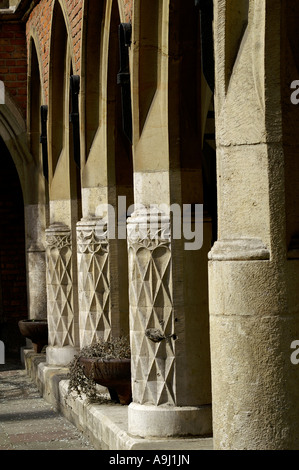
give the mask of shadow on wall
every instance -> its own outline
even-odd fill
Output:
[[[3,141],[0,136],[1,173],[0,171],[0,339],[5,343],[5,352],[6,356],[19,354],[20,347],[25,344],[24,338],[20,334],[18,327],[18,322],[20,319],[27,318],[27,299],[26,276],[25,245],[24,210],[23,196],[19,179],[15,165]]]

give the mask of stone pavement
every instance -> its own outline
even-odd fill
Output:
[[[27,375],[23,365],[13,361],[0,366],[0,450],[95,450],[91,445],[75,426],[62,416],[49,404],[41,397],[36,387]]]

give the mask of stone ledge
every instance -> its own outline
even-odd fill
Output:
[[[260,239],[248,238],[238,239],[225,239],[215,242],[207,258],[211,261],[251,261],[270,260],[270,252],[268,249]]]
[[[213,447],[212,438],[190,438],[152,439],[139,438],[130,436],[127,431],[128,427],[128,407],[109,402],[104,404],[88,404],[86,400],[67,394],[68,383],[67,376],[68,369],[65,367],[49,365],[46,364],[46,355],[34,353],[32,349],[24,351],[25,366],[28,374],[36,384],[41,394],[46,401],[50,403],[81,431],[89,440],[96,449],[109,450],[183,450],[187,451],[206,450],[212,450]]]

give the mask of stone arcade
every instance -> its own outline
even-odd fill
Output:
[[[213,436],[213,449],[299,449],[299,366],[291,362],[291,344],[299,338],[299,113],[291,98],[293,82],[299,79],[298,31],[299,5],[297,0],[189,0],[0,0],[0,79],[4,86],[0,111],[1,181],[20,186],[18,202],[24,204],[24,222],[20,216],[13,229],[1,224],[1,248],[0,305],[0,338],[8,349],[16,347],[14,327],[15,311],[8,311],[9,300],[5,297],[14,270],[23,271],[17,260],[26,258],[27,295],[20,293],[25,283],[14,284],[10,300],[23,301],[22,315],[35,318],[48,318],[49,342],[46,352],[46,368],[64,370],[78,349],[99,339],[123,334],[130,336],[133,401],[128,407],[128,435],[140,438],[164,439]],[[173,217],[167,209],[173,205],[203,206],[203,243],[199,250],[185,250],[185,239],[174,237]],[[107,214],[97,208],[110,205],[127,228],[127,237],[112,237]],[[25,250],[10,264],[8,250],[19,250],[25,225]],[[161,341],[153,341],[147,332],[153,329],[161,330]],[[5,222],[6,197],[2,190],[0,209]],[[119,196],[125,197],[126,207],[117,214]],[[156,220],[155,230],[145,230],[152,218]],[[156,218],[155,206],[167,208]],[[4,170],[8,161],[14,161],[15,168]]]

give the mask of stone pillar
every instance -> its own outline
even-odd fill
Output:
[[[49,198],[49,226],[46,232],[47,247],[46,251],[47,265],[47,290],[49,345],[46,352],[48,365],[68,365],[79,348],[78,300],[77,281],[77,265],[76,224],[82,213],[81,206],[81,196],[80,171],[75,162],[70,108],[71,94],[69,78],[73,72],[71,49],[67,30],[60,5],[56,3],[53,12],[53,27],[51,33],[51,43],[52,65],[49,78],[48,148]]]
[[[80,220],[77,224],[78,279],[79,307],[80,314],[79,318],[80,340],[80,346],[83,347],[91,344],[100,339],[109,340],[111,336],[128,335],[128,317],[127,312],[122,310],[123,293],[122,289],[119,285],[122,280],[126,284],[125,279],[121,280],[121,275],[118,268],[117,251],[117,240],[109,240],[108,234],[107,223],[101,218],[94,217]]]
[[[265,450],[298,449],[299,443],[298,433],[299,399],[298,387],[299,369],[292,365],[290,358],[292,340],[298,337],[299,330],[298,313],[298,297],[295,293],[294,279],[298,279],[298,265],[287,260],[286,242],[284,153],[283,149],[280,87],[289,87],[288,83],[281,83],[280,67],[285,67],[281,62],[281,1],[261,2],[243,0],[237,2],[223,1],[214,3],[214,16],[216,75],[216,91],[215,95],[218,183],[218,239],[210,253],[209,276],[214,448],[233,450]]]
[[[27,282],[29,318],[32,319],[47,319],[46,275],[45,235],[46,215],[46,208],[44,204],[29,204],[25,206],[25,219],[26,241],[27,269]]]
[[[111,330],[110,305],[109,259],[109,244],[106,231],[100,237],[97,233],[97,226],[99,230],[100,219],[84,219],[77,223],[77,245],[78,267],[78,293],[79,309],[80,313],[79,318],[80,346],[83,347],[94,343],[97,339],[101,338],[105,340],[109,338]]]
[[[46,351],[48,364],[63,365],[68,364],[72,359],[79,345],[78,330],[78,323],[76,285],[76,263],[74,267],[73,256],[74,249],[72,235],[70,228],[62,223],[52,224],[46,231],[47,249],[47,292],[48,314],[49,344]]]
[[[129,407],[129,432],[143,437],[156,436],[162,437],[180,435],[203,435],[211,433],[211,408],[209,404],[209,381],[198,362],[198,353],[194,338],[187,325],[187,318],[191,320],[196,336],[198,326],[184,309],[182,295],[182,279],[178,279],[179,274],[174,266],[173,257],[180,256],[172,241],[170,215],[152,208],[136,210],[128,221],[128,227],[130,306],[130,334],[132,353],[131,369],[132,373],[133,402]],[[204,342],[204,334],[199,334],[196,340]],[[203,347],[201,360],[205,363]],[[201,383],[201,379],[206,379],[205,383]],[[191,379],[192,370],[194,375]]]
[[[90,144],[82,146],[83,160],[81,177],[82,185],[82,218],[77,224],[77,243],[80,341],[81,347],[94,343],[99,338],[106,340],[119,336],[129,336],[128,267],[126,235],[126,210],[132,204],[133,182],[131,143],[124,137],[122,125],[120,88],[116,80],[119,68],[118,28],[121,20],[117,2],[108,0],[103,8],[95,2],[90,2],[88,9],[88,27],[95,34],[89,34],[86,45],[88,52],[89,62],[86,66],[82,92],[82,109],[85,109],[85,121],[82,127],[83,137]],[[126,201],[119,214],[118,196],[126,196]],[[119,236],[117,223],[120,217],[122,220],[124,236]],[[98,109],[98,120],[95,119],[94,106]],[[101,46],[93,48],[96,40]]]
[[[183,204],[202,204],[202,188],[200,122],[200,111],[197,107],[200,95],[200,63],[197,45],[199,44],[198,14],[195,3],[158,1],[142,0],[134,2],[132,50],[132,99],[133,119],[134,193],[135,211],[128,220],[130,327],[132,358],[131,368],[132,374],[133,402],[129,406],[128,415],[129,431],[132,435],[147,437],[153,436],[160,437],[182,435],[203,435],[211,433],[211,408],[207,290],[207,252],[210,248],[210,238],[208,224],[204,241],[204,248],[193,251],[186,250],[183,236],[175,236],[176,224],[182,225]],[[192,71],[188,84],[185,70]],[[187,17],[190,28],[186,29]]]

